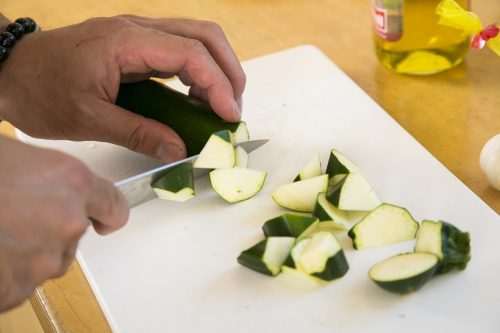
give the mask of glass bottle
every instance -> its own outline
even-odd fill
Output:
[[[440,0],[372,0],[372,7],[375,29],[374,33],[376,53],[383,65],[396,72],[408,74],[425,75],[437,73],[453,67],[462,62],[470,44],[470,37],[467,33],[445,26],[438,24],[439,16],[434,12]],[[465,10],[469,10],[469,0],[456,0]]]

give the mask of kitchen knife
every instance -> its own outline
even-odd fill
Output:
[[[152,169],[122,180],[115,182],[115,186],[124,194],[130,208],[132,208],[157,197],[151,186],[152,183],[162,177],[171,168],[186,162],[194,163],[199,155],[195,155],[190,157]],[[242,147],[245,151],[249,153],[270,141],[266,139],[254,140],[240,143],[236,146]],[[194,169],[194,177],[197,178],[207,174],[211,169]]]

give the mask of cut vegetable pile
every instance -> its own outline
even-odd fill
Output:
[[[446,222],[440,221],[436,222],[425,220],[421,223],[415,220],[407,209],[388,203],[381,202],[357,165],[336,149],[331,149],[326,172],[322,173],[319,155],[315,154],[312,158],[291,182],[276,189],[272,196],[275,203],[284,208],[300,212],[313,213],[309,215],[301,215],[286,213],[265,222],[263,228],[265,239],[246,251],[242,252],[238,259],[240,264],[256,271],[274,276],[281,272],[314,282],[329,281],[343,277],[349,268],[344,251],[335,237],[335,233],[348,231],[347,235],[351,238],[354,250],[359,250],[415,240],[414,252],[398,254],[377,263],[369,270],[368,276],[377,285],[387,291],[403,294],[417,291],[435,275],[446,273],[453,269],[464,270],[470,259],[470,239],[469,234]],[[278,241],[287,245],[276,246]],[[269,253],[276,250],[275,254]]]
[[[224,130],[213,133],[208,139],[201,151],[194,164],[186,163],[181,164],[168,171],[164,176],[151,185],[160,199],[179,201],[186,201],[194,196],[193,168],[214,169],[209,174],[210,182],[213,189],[221,198],[230,203],[234,203],[249,199],[259,192],[263,187],[267,174],[266,172],[248,169],[248,153],[238,144],[247,141],[249,137],[248,130],[244,122],[240,122],[235,131]]]

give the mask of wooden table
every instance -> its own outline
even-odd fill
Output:
[[[500,58],[488,50],[469,52],[465,63],[443,74],[426,77],[405,76],[393,74],[381,66],[375,56],[372,42],[369,0],[186,0],[181,1],[167,0],[138,1],[134,0],[81,0],[23,1],[5,0],[1,9],[7,17],[33,16],[45,30],[77,22],[93,16],[108,16],[125,13],[156,17],[179,16],[205,19],[218,22],[222,26],[240,59],[244,60],[304,43],[315,44],[452,172],[498,213],[500,213],[500,192],[489,187],[479,167],[478,161],[481,148],[489,138],[500,132]],[[47,282],[36,291],[31,300],[46,332],[109,331],[109,327],[79,265],[76,261],[63,278]],[[500,2],[496,0],[473,1],[473,9],[487,23],[500,22]],[[3,132],[13,131],[2,124]]]

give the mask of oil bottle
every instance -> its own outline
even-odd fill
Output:
[[[425,75],[437,73],[448,69],[462,62],[470,44],[470,38],[468,34],[452,28],[438,24],[439,16],[434,12],[440,0],[372,0],[372,8],[374,20],[374,34],[376,53],[383,65],[396,72],[408,74]],[[469,8],[469,0],[457,0],[458,4],[468,11]]]

